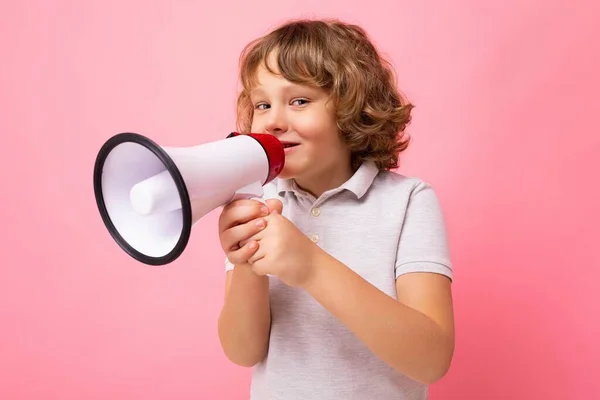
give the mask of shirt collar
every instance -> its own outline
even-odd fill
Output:
[[[346,190],[351,191],[359,200],[367,191],[373,182],[379,171],[376,165],[373,161],[368,160],[363,163],[350,179],[337,188],[327,192],[329,195]],[[293,179],[277,179],[277,190],[280,196],[282,196],[287,192],[292,192],[296,194],[305,194],[296,184]]]

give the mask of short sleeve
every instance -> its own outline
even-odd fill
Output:
[[[399,241],[395,267],[395,274],[396,278],[403,274],[414,272],[429,272],[442,274],[453,280],[453,271],[450,256],[447,233],[444,217],[439,200],[433,188],[427,183],[419,181],[412,190],[407,206],[403,225]]]

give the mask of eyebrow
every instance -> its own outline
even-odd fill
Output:
[[[286,85],[282,88],[283,93],[287,93],[297,91],[299,90],[308,91],[312,93],[318,89],[307,85],[302,85],[291,83]],[[250,91],[250,95],[264,95],[265,93],[261,86],[257,85],[252,89]]]

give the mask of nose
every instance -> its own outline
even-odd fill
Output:
[[[268,133],[275,135],[287,131],[288,127],[286,118],[284,110],[278,107],[272,106],[269,111],[268,116],[266,122],[265,128]]]

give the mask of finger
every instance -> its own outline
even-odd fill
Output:
[[[268,215],[269,211],[267,206],[256,200],[238,200],[225,206],[219,218],[219,231],[222,232],[234,226],[245,223],[251,220],[259,217]]]
[[[266,267],[264,263],[265,256],[260,256],[262,257],[258,257],[251,262],[249,262],[250,265],[253,271],[256,275],[262,276],[270,274],[270,273],[266,268]]]
[[[227,257],[230,262],[235,265],[239,265],[248,263],[249,258],[255,254],[259,247],[257,241],[252,241],[237,250],[227,253]]]
[[[259,247],[253,254],[249,256],[247,262],[254,267],[254,265],[260,261],[265,257],[265,253],[261,250],[259,245]]]
[[[227,229],[235,225],[244,223],[260,216],[264,216],[269,214],[268,206],[256,200],[238,200],[225,206],[221,214],[219,222],[223,230]]]
[[[265,218],[261,218],[256,220],[255,225],[255,231],[250,235],[239,241],[238,243],[240,247],[243,246],[250,241],[255,241],[259,242],[264,236],[263,231],[268,227],[268,221],[266,216]]]
[[[236,207],[244,206],[253,205],[258,202],[259,203],[261,203],[257,200],[253,199],[237,199],[239,200],[235,200],[228,203],[223,206],[223,211],[226,211]]]
[[[222,242],[224,247],[224,251],[231,251],[238,247],[243,247],[249,240],[251,238],[265,228],[267,224],[265,218],[257,218],[246,223],[238,225],[226,230],[222,235]]]
[[[275,211],[280,214],[282,214],[283,208],[283,204],[280,200],[276,199],[268,199],[267,198],[266,203],[270,211]]]

